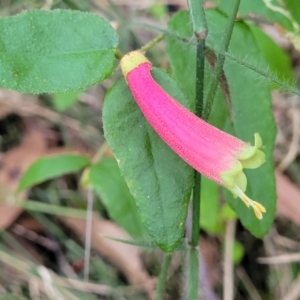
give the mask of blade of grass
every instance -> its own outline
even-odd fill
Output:
[[[79,218],[86,218],[86,212],[85,210],[77,209],[56,205],[46,204],[44,203],[31,200],[26,200],[28,201],[23,201],[15,204],[17,206],[21,207],[29,211],[39,212],[60,216]]]
[[[10,233],[5,230],[4,230],[2,231],[1,231],[0,235],[3,239],[8,245],[10,247],[13,249],[14,249],[20,253],[22,253],[27,259],[37,263],[37,261],[33,255],[13,237]]]
[[[164,259],[161,270],[160,272],[157,286],[154,300],[159,300],[163,299],[163,295],[165,288],[167,277],[168,270],[171,262],[172,256],[171,254],[166,254],[164,258]]]
[[[73,240],[69,238],[57,224],[56,224],[46,216],[42,214],[35,212],[31,212],[31,215],[46,228],[61,242],[63,242],[65,247],[71,252],[74,260],[74,257],[79,259],[83,257],[84,255],[84,249],[78,244]]]

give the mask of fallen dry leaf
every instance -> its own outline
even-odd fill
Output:
[[[274,174],[276,175],[277,197],[278,197],[277,204],[277,215],[283,216],[287,218],[296,224],[300,226],[300,217],[299,219],[300,211],[300,191],[297,185],[293,183],[284,175],[278,171]]]
[[[12,206],[15,200],[13,193],[14,193],[18,186],[19,180],[21,176],[34,161],[46,153],[47,147],[47,142],[42,132],[35,130],[31,130],[24,135],[22,143],[8,152],[1,156],[0,185],[0,200],[2,204],[0,204],[0,229],[7,228],[19,215],[22,211],[22,208]],[[20,195],[21,199],[25,197],[26,193],[25,192]]]
[[[154,279],[150,277],[144,268],[140,257],[139,248],[134,246],[114,241],[102,236],[109,236],[120,239],[129,240],[131,239],[128,234],[114,223],[100,218],[98,215],[94,214],[92,224],[92,235],[91,239],[93,248],[97,250],[100,254],[121,270],[131,284],[138,287],[147,292],[148,296],[152,299],[154,294]],[[86,219],[68,218],[61,218],[61,220],[75,232],[79,235],[83,241],[85,238]]]
[[[212,291],[213,287],[217,285],[217,284],[220,280],[220,272],[221,268],[220,264],[221,258],[220,260],[219,253],[218,244],[214,240],[207,237],[208,238],[200,238],[199,241],[199,247],[201,250],[201,257],[205,264],[205,265],[201,267],[206,268],[206,270],[201,271],[205,273],[208,280],[209,287]]]

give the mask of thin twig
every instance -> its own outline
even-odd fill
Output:
[[[296,157],[298,153],[299,146],[300,140],[300,113],[296,107],[289,109],[289,114],[290,114],[292,118],[292,122],[293,130],[292,140],[290,144],[289,149],[287,153],[280,163],[277,168],[282,171],[285,170]]]
[[[85,281],[89,281],[89,272],[90,262],[91,242],[92,227],[93,215],[93,204],[94,192],[92,189],[88,189],[87,204],[86,226],[85,239],[85,248],[84,269],[84,279]]]
[[[275,278],[277,279],[278,283],[276,286],[274,294],[278,294],[279,296],[283,297],[289,289],[290,284],[290,280],[289,275],[290,271],[288,266],[280,266],[276,264],[275,263],[272,267],[274,271]],[[276,248],[273,243],[274,235],[274,231],[271,230],[268,235],[265,236],[263,240],[264,242],[264,247],[266,251],[267,254],[270,255],[274,256],[279,252]]]
[[[294,262],[300,262],[300,253],[290,253],[292,254],[287,254],[283,255],[268,257],[260,257],[257,259],[259,263],[264,264],[286,264]]]
[[[300,296],[300,275],[298,275],[296,279],[295,279],[293,283],[290,287],[288,292],[286,294],[282,299],[283,300],[298,300]]]
[[[286,249],[299,250],[300,248],[300,242],[293,240],[284,236],[282,236],[278,234],[274,237],[274,241],[277,245],[285,248]]]
[[[262,300],[258,292],[248,275],[242,267],[238,267],[236,270],[237,275],[242,282],[244,286],[248,292],[251,300]]]
[[[161,34],[159,35],[150,41],[142,47],[140,49],[141,52],[146,52],[150,49],[155,45],[161,41],[164,37],[164,34]]]
[[[236,224],[236,220],[229,220],[226,224],[225,242],[224,261],[223,285],[223,295],[224,293],[223,299],[226,300],[230,300],[234,299],[234,273],[233,268],[234,270],[233,259],[233,248],[235,233]]]

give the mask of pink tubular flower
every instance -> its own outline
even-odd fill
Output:
[[[248,198],[243,192],[246,190],[247,180],[242,168],[257,168],[265,162],[265,155],[260,149],[262,145],[262,140],[258,133],[255,134],[255,145],[253,146],[241,140],[222,131],[199,118],[175,100],[163,90],[153,78],[150,73],[152,66],[148,60],[141,52],[133,51],[123,57],[120,64],[124,76],[134,98],[146,119],[165,143],[185,161],[195,169],[205,176],[230,190],[234,195],[239,197],[248,207],[252,207],[258,219],[262,219],[262,213],[266,212],[265,208],[259,203]]]

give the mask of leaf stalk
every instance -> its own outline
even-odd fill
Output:
[[[214,73],[208,87],[208,92],[205,104],[203,115],[204,120],[208,120],[217,90],[219,79],[222,73],[225,60],[225,55],[218,53]],[[231,38],[233,30],[236,17],[240,4],[240,0],[234,0],[233,3],[232,8],[228,17],[227,25],[225,31],[223,43],[221,45],[220,52],[227,52]]]

